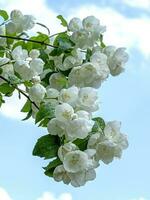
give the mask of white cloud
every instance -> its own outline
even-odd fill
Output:
[[[130,6],[133,7],[141,8],[145,9],[149,11],[150,9],[150,0],[123,0],[124,2],[125,3]]]
[[[0,200],[12,200],[10,196],[8,194],[5,189],[1,188],[0,189]]]
[[[45,192],[42,196],[43,197],[41,197],[36,200],[72,200],[72,197],[70,193],[62,193],[59,197],[55,197],[55,195],[49,192]]]

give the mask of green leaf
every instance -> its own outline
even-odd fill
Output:
[[[88,137],[84,139],[78,139],[73,142],[75,144],[79,147],[79,149],[83,151],[87,149],[88,140],[89,138]]]
[[[11,86],[7,83],[4,83],[0,85],[0,92],[6,95],[7,96],[11,95],[15,89],[15,88]]]
[[[21,120],[23,121],[28,120],[32,115],[32,110],[30,110],[27,115],[24,119]]]
[[[28,99],[21,110],[21,112],[25,112],[25,113],[30,111],[31,109],[32,104]]]
[[[42,47],[46,48],[45,47],[44,43],[49,43],[50,39],[49,41],[49,36],[45,34],[38,32],[38,35],[36,36],[34,36],[28,39],[30,39],[36,41],[38,41],[42,43],[28,42],[26,44],[26,48],[29,52],[30,51],[33,49],[37,49],[41,50]]]
[[[8,20],[9,17],[6,11],[4,10],[0,10],[0,16],[2,16],[5,21]]]
[[[55,48],[55,49],[51,51],[50,56],[58,56],[62,54],[64,52],[63,49],[59,48]]]
[[[70,36],[68,36],[66,32],[62,32],[64,33],[59,33],[56,38],[55,37],[54,44],[56,46],[60,46],[58,47],[64,51],[69,50],[71,51],[73,46],[76,45],[70,40]]]
[[[45,118],[51,119],[54,118],[54,110],[55,112],[54,105],[53,107],[51,103],[43,103],[40,107],[40,108],[36,115],[35,123],[37,123],[44,119]]]
[[[103,132],[105,127],[105,122],[101,117],[98,117],[91,119],[95,121],[95,123],[92,129],[92,132],[98,132],[102,130]]]
[[[90,61],[90,57],[92,56],[92,50],[91,49],[87,49],[86,58],[86,62]]]
[[[54,136],[49,134],[44,136],[43,136],[40,138],[38,140],[33,150],[33,155],[36,156],[43,157],[44,159],[48,159],[53,158],[57,156],[58,149],[60,145],[60,141],[58,136]]]
[[[69,26],[68,25],[67,21],[64,19],[62,15],[58,15],[57,18],[61,21],[61,25],[65,27]]]
[[[104,35],[100,34],[100,40],[102,49],[103,48],[107,47],[106,46],[103,41],[103,36]]]
[[[3,69],[1,67],[0,69],[0,74],[4,73],[3,72]]]
[[[44,171],[45,175],[46,175],[50,177],[53,177],[53,173],[55,168],[60,165],[62,164],[62,163],[59,158],[57,158],[52,161],[45,167],[42,169],[45,169],[45,173]]]
[[[5,101],[4,102],[3,97],[1,93],[0,94],[0,107],[3,105],[1,104],[6,102]]]

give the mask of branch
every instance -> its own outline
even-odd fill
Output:
[[[1,35],[0,36],[2,38],[7,38],[17,40],[26,41],[36,43],[43,45],[49,46],[54,48],[58,48],[58,46],[56,46],[46,43],[43,41],[38,41],[30,39],[17,37],[13,36]]]
[[[41,23],[37,22],[36,24],[41,26],[47,29],[48,33],[49,36],[50,34],[50,29],[45,25]]]
[[[8,80],[2,76],[0,74],[0,79],[4,80],[6,82],[10,85],[20,93],[26,97],[39,111],[39,108],[36,104],[36,103],[32,101],[28,95],[22,90],[13,84],[11,84],[9,80]]]

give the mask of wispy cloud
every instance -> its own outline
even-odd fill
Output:
[[[145,9],[149,11],[150,11],[150,1],[148,0],[123,0],[124,3],[132,7],[140,8]]]
[[[0,189],[0,200],[12,200],[12,199],[6,191],[5,189],[1,188]]]

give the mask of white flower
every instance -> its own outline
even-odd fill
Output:
[[[11,10],[10,16],[13,21],[16,22],[21,18],[23,18],[23,15],[21,11],[19,10],[13,10],[12,12]]]
[[[68,28],[70,32],[71,31],[74,32],[79,30],[82,29],[82,21],[78,18],[74,17],[76,18],[73,18],[70,20]]]
[[[41,74],[43,71],[44,63],[42,59],[38,58],[36,58],[32,59],[32,61],[30,62],[30,66],[31,72],[32,70],[35,76]]]
[[[11,17],[11,27],[13,22],[14,26],[14,30],[13,31],[18,33],[22,33],[21,32],[29,30],[33,28],[35,24],[35,18],[31,15],[23,15],[21,11],[17,10],[13,10],[10,15]]]
[[[109,70],[110,69],[106,68],[106,65],[101,65],[103,66],[99,67],[96,65],[92,63],[88,62],[89,63],[84,63],[83,65],[78,67],[74,67],[71,71],[68,78],[68,82],[70,86],[75,85],[78,87],[92,87],[96,88],[100,87],[101,84],[104,79],[108,76]]]
[[[75,65],[76,67],[76,63],[77,59],[74,57],[70,55],[71,56],[67,56],[64,60],[62,67],[63,72],[64,71],[74,67]]]
[[[27,31],[28,30],[32,29],[35,25],[35,19],[36,21],[35,17],[34,17],[31,15],[24,15],[22,23],[23,23],[23,30]]]
[[[107,56],[99,51],[96,52],[91,56],[90,61],[93,63],[97,70],[98,75],[101,77],[101,80],[105,80],[109,75],[110,71],[108,66],[107,63]]]
[[[91,56],[90,61],[95,64],[100,65],[100,66],[103,65],[107,64],[107,56],[103,53],[102,53],[99,51],[96,52]]]
[[[33,59],[38,58],[40,55],[40,51],[36,49],[32,49],[29,53],[29,56]]]
[[[79,150],[75,150],[75,151],[70,152],[65,155],[63,163],[64,167],[67,172],[75,173],[86,169],[88,165],[88,158],[87,154]]]
[[[95,149],[98,142],[99,142],[100,138],[100,134],[98,133],[96,133],[92,135],[89,139],[88,143],[87,148],[91,149]]]
[[[82,64],[85,54],[85,53],[82,52],[77,49],[75,49],[70,53],[72,54],[64,58],[64,54],[62,54],[59,56],[57,56],[53,57],[54,62],[56,67],[63,71],[65,71],[72,68],[80,65],[81,64]]]
[[[58,90],[60,90],[66,86],[67,82],[66,78],[63,74],[59,73],[53,73],[50,77],[49,79],[50,87],[54,88]]]
[[[17,46],[12,52],[12,56],[15,61],[14,68],[16,72],[20,75],[22,79],[26,80],[30,80],[35,76],[36,76],[40,75],[43,71],[44,63],[42,59],[36,57],[39,55],[38,51],[34,50],[31,50],[30,55],[34,57],[33,58],[29,57],[28,52],[26,49],[22,49],[22,47],[21,46]]]
[[[91,114],[88,112],[84,110],[80,110],[75,113],[77,116],[77,118],[83,118],[89,120],[91,119]]]
[[[68,173],[69,178],[71,179],[71,185],[75,187],[79,187],[85,185],[87,181],[91,181],[95,179],[96,177],[96,173],[94,169],[91,169],[87,170],[83,170],[76,173]]]
[[[47,97],[49,98],[53,98],[51,99],[55,98],[53,99],[58,98],[59,94],[59,91],[53,88],[49,88],[48,86],[47,91]]]
[[[82,139],[86,138],[91,131],[94,124],[95,123],[91,120],[89,120],[82,118],[78,118],[74,119],[67,124],[66,129],[67,136],[69,140],[73,140],[78,138]]]
[[[116,49],[116,47],[114,46],[107,46],[101,51],[109,57],[112,57]]]
[[[115,76],[118,75],[124,71],[124,66],[126,62],[127,62],[129,57],[127,53],[124,51],[127,49],[123,48],[119,48],[117,49],[113,46],[109,46],[104,49],[104,54],[105,52],[108,56],[108,64],[110,71],[111,75]]]
[[[99,19],[95,18],[97,17],[91,16],[87,16],[89,17],[84,18],[82,22],[83,26],[84,29],[92,34],[91,36],[91,40],[93,40],[93,45],[96,41],[97,39],[98,41],[99,36],[106,31],[106,27],[105,26],[101,26],[100,23]]]
[[[73,106],[75,105],[78,97],[78,93],[79,89],[77,87],[73,86],[67,89],[62,89],[60,92],[59,98],[58,98],[60,102],[68,103],[69,104]]]
[[[56,119],[60,120],[58,121],[66,122],[72,119],[74,112],[73,107],[66,103],[64,103],[60,105],[57,105],[55,109],[55,113]]]
[[[88,148],[91,148],[96,149],[96,155],[95,157],[97,161],[100,160],[101,160],[106,164],[110,164],[108,163],[112,162],[115,157],[120,158],[121,158],[122,152],[122,151],[128,147],[128,142],[126,137],[124,134],[120,133],[120,123],[116,121],[111,121],[113,122],[108,122],[105,127],[103,135],[99,133],[95,134],[92,135],[88,142]]]
[[[72,36],[71,34],[71,39],[75,44],[77,48],[86,49],[91,45],[89,45],[90,41],[89,38],[89,34],[86,30],[82,29],[80,30],[79,30],[75,32],[73,32]]]
[[[53,177],[55,181],[59,182],[62,181],[66,184],[69,184],[70,183],[70,179],[66,171],[63,166],[64,165],[60,165],[56,167],[53,173]]]
[[[30,66],[28,62],[29,61],[16,61],[14,64],[14,68],[16,72],[20,75],[23,80],[31,80],[34,76],[34,74],[32,70],[31,72]]]
[[[61,145],[60,148],[58,150],[58,156],[63,163],[64,159],[64,158],[66,154],[73,151],[78,150],[78,147],[74,144],[70,142],[69,143],[65,143],[62,147]]]
[[[83,61],[84,58],[85,60],[85,53],[80,51],[79,49],[75,49],[70,53],[72,54],[68,56],[64,59],[63,64],[63,66],[61,70],[67,70],[74,67],[81,65]]]
[[[32,101],[37,102],[41,102],[43,100],[46,93],[46,91],[45,87],[38,83],[34,85],[29,89],[29,96]]]
[[[51,119],[47,125],[48,132],[52,135],[59,135],[57,136],[62,137],[64,134],[64,124],[56,119],[57,118],[52,118],[54,119]]]
[[[22,49],[22,47],[21,46],[17,46],[17,48],[16,46],[14,50],[13,48],[12,55],[13,59],[16,61],[25,61],[28,57],[28,51],[26,49]]]
[[[98,108],[99,104],[98,106],[98,97],[97,90],[91,87],[84,87],[86,88],[81,88],[79,92],[78,103],[78,107],[82,109],[90,112],[94,112],[94,111],[98,110],[99,106]]]
[[[115,145],[114,143],[108,140],[105,140],[97,144],[96,149],[96,160],[101,160],[106,164],[108,164],[113,161],[114,157]]]
[[[83,23],[84,30],[85,29],[88,31],[93,31],[99,27],[100,23],[100,21],[96,18],[93,16],[89,16],[85,18],[84,18],[82,23]]]
[[[125,135],[120,132],[121,124],[120,122],[116,121],[110,121],[112,122],[108,122],[104,130],[105,136],[107,139],[115,143],[116,145],[115,152],[115,156],[120,158],[122,153],[122,150],[126,149],[128,146],[128,141],[126,135]]]

